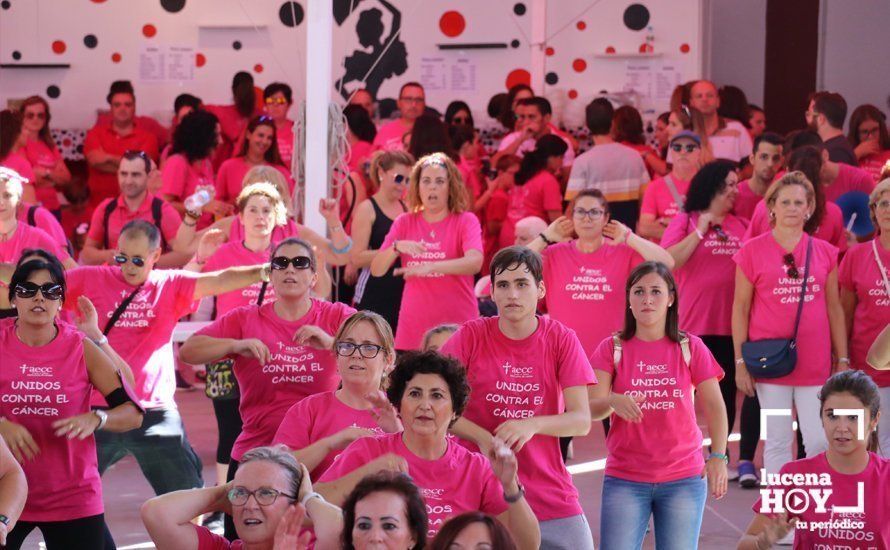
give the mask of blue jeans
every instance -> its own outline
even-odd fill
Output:
[[[707,493],[707,481],[699,476],[695,476],[674,481],[661,483],[643,483],[629,481],[605,475],[602,493],[600,550],[635,550],[641,547],[646,531],[650,515],[654,515],[656,550],[695,550],[697,546]]]

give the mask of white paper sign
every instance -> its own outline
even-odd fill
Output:
[[[477,92],[476,63],[465,57],[453,58],[443,57],[421,57],[420,72],[420,82],[428,92],[438,91],[451,92]]]
[[[139,73],[140,81],[145,83],[156,82],[182,82],[194,80],[195,60],[195,48],[190,46],[156,46],[142,46],[140,50],[139,67]]]

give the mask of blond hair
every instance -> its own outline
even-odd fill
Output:
[[[370,179],[375,188],[379,188],[381,183],[382,173],[387,171],[398,165],[410,167],[414,166],[414,159],[409,153],[398,150],[393,150],[389,151],[379,151],[373,155],[369,172]]]
[[[275,225],[285,225],[287,221],[287,213],[285,205],[279,192],[274,185],[268,182],[259,182],[250,184],[243,188],[236,199],[236,206],[238,211],[242,213],[244,212],[250,199],[255,196],[260,196],[265,197],[270,201],[273,211]]]
[[[410,184],[408,192],[408,202],[413,212],[420,212],[423,207],[419,191],[419,186],[423,169],[437,165],[446,169],[448,182],[448,210],[452,213],[460,213],[466,211],[468,206],[468,197],[462,177],[456,165],[446,154],[436,152],[423,157],[417,161],[412,170],[410,177]]]
[[[882,232],[878,224],[876,210],[878,201],[880,200],[881,195],[890,191],[890,178],[887,178],[880,181],[873,190],[869,198],[869,206],[870,218],[877,233]]]
[[[807,203],[811,214],[815,207],[816,203],[816,196],[814,186],[802,171],[793,171],[787,173],[773,183],[767,190],[763,199],[769,211],[773,210],[779,192],[784,188],[796,185],[804,188],[807,198]],[[771,220],[770,223],[774,226],[774,221],[770,215]]]
[[[24,191],[24,185],[28,183],[28,179],[20,175],[17,171],[4,167],[0,167],[0,180],[6,184],[7,191],[21,199]]]
[[[363,310],[353,314],[342,323],[334,338],[334,351],[336,354],[336,347],[337,343],[342,341],[346,336],[358,323],[367,322],[373,326],[379,337],[381,339],[383,350],[386,355],[387,359],[391,361],[395,359],[394,339],[392,330],[389,324],[383,317],[376,313],[371,311]]]

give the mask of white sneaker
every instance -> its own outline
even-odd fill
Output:
[[[736,469],[729,468],[727,469],[728,475],[728,481],[731,482],[738,480],[740,476],[739,471]]]
[[[793,546],[794,542],[794,538],[795,530],[793,527],[783,538],[776,542],[776,546]]]

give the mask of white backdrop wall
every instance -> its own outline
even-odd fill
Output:
[[[399,14],[401,32],[380,67],[386,77],[379,86],[378,97],[396,97],[400,83],[413,80],[428,82],[428,104],[443,111],[450,99],[465,99],[481,117],[489,98],[530,70],[533,4],[546,5],[545,73],[548,79],[543,91],[571,124],[583,124],[583,106],[601,90],[616,92],[629,87],[652,89],[652,98],[642,97],[639,107],[655,114],[668,104],[662,93],[676,81],[697,78],[701,73],[700,0],[651,0],[639,2],[620,0],[335,0],[333,71],[335,82],[348,71],[362,74],[393,32],[394,12]],[[115,79],[131,79],[137,90],[137,110],[166,122],[171,117],[173,98],[186,91],[210,103],[229,103],[231,77],[237,70],[251,70],[259,87],[274,81],[289,82],[299,100],[305,78],[306,56],[312,54],[312,44],[306,45],[306,1],[254,0],[5,0],[0,3],[0,64],[67,63],[71,68],[0,68],[0,105],[36,93],[51,97],[54,127],[81,128],[92,126],[97,109],[104,108],[108,84]],[[185,48],[187,62],[176,69],[180,74],[160,80],[140,59],[145,48]],[[440,50],[436,45],[482,42],[507,44],[503,49]],[[650,34],[655,56],[643,57],[636,55]],[[361,46],[356,27],[362,19],[366,46]],[[346,86],[347,91],[358,85],[354,81]],[[608,48],[616,54],[603,58]],[[339,95],[332,81],[332,96]]]

